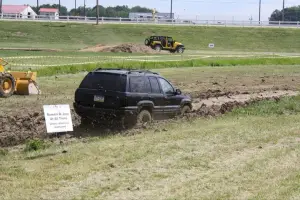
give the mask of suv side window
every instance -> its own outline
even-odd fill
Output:
[[[159,85],[159,84],[156,77],[149,77],[150,83],[151,83],[152,93],[156,94],[160,94],[161,92]]]
[[[174,93],[174,89],[171,84],[166,81],[165,79],[159,78],[159,81],[162,89],[165,94],[172,94]]]
[[[148,79],[144,76],[131,76],[130,79],[130,91],[134,93],[150,93],[151,91],[150,83]]]

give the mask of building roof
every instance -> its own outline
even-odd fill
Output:
[[[11,14],[15,14],[20,13],[26,9],[26,8],[30,6],[24,5],[2,5],[2,12],[4,13]]]
[[[43,12],[54,13],[58,12],[58,9],[54,8],[40,8],[39,12]]]

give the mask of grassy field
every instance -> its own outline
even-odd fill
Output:
[[[299,96],[276,104],[265,102],[251,107],[246,110],[240,109],[229,115],[213,120],[198,119],[194,121],[183,121],[157,125],[155,129],[145,130],[139,134],[132,136],[115,135],[84,139],[70,143],[54,144],[44,150],[32,152],[12,151],[6,155],[1,155],[0,170],[1,187],[0,194],[1,199],[137,199],[229,199],[300,199],[300,178],[299,169],[300,143],[299,130],[300,126],[299,103]],[[291,109],[285,105],[295,105],[299,111]]]
[[[109,134],[105,135],[98,129],[89,129],[87,134],[97,137],[62,139],[53,139],[44,149],[29,152],[24,150],[24,145],[0,150],[0,199],[163,199],[167,200],[184,199],[300,199],[300,167],[299,163],[300,153],[300,105],[298,97],[285,98],[279,102],[260,102],[245,108],[236,109],[232,112],[221,117],[211,119],[177,120],[158,123],[144,130],[131,131],[127,136],[124,132],[116,133],[108,130]],[[105,25],[20,22],[8,22],[0,21],[0,48],[11,47],[27,47],[61,49],[61,52],[41,52],[0,50],[0,57],[4,57],[10,64],[7,69],[18,70],[38,70],[38,81],[42,94],[38,96],[14,96],[0,101],[1,115],[22,115],[28,112],[40,112],[44,104],[73,104],[74,93],[87,71],[100,67],[144,68],[159,72],[184,92],[196,97],[208,90],[219,90],[223,92],[253,92],[285,90],[299,90],[300,85],[299,30],[295,29],[268,29],[250,28],[151,26],[125,25]],[[78,49],[97,44],[113,44],[130,42],[143,44],[144,38],[152,34],[171,35],[186,45],[189,50],[183,55],[149,55],[141,54],[77,52]],[[216,49],[208,49],[207,45],[212,42],[216,44]],[[76,132],[82,133],[87,131],[76,128]],[[0,127],[6,128],[4,122]],[[17,137],[17,132],[11,135]]]
[[[298,52],[299,48],[298,44],[300,40],[298,36],[300,30],[294,29],[277,29],[243,28],[209,27],[203,27],[187,26],[183,27],[177,26],[151,26],[129,25],[104,25],[80,24],[27,22],[14,22],[0,21],[1,28],[0,33],[0,45],[2,48],[7,47],[22,47],[49,48],[69,50],[76,50],[81,48],[98,44],[110,44],[125,43],[129,42],[143,44],[145,37],[155,34],[160,35],[168,35],[172,36],[177,40],[184,43],[188,50],[199,50],[208,49],[208,43],[214,43],[216,50],[260,51],[275,52]]]

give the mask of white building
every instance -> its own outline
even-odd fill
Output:
[[[34,19],[37,15],[33,9],[30,6],[26,5],[2,5],[2,14],[4,17],[13,18],[20,18],[24,19],[29,18]]]
[[[59,10],[55,8],[40,8],[39,13],[39,14],[41,17],[41,18],[56,19],[54,20],[59,19]]]

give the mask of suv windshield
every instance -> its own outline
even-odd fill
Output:
[[[95,72],[93,73],[89,73],[84,79],[80,85],[79,88],[96,89],[104,90],[108,90],[120,92],[125,92],[126,90],[126,88],[127,76],[122,74],[107,73],[99,72]]]

